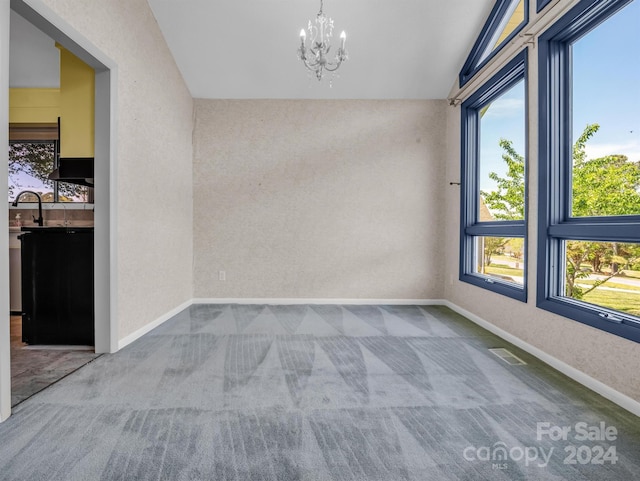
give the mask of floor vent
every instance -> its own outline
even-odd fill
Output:
[[[508,350],[504,348],[494,348],[488,350],[501,359],[505,362],[511,365],[526,365],[526,362],[519,358],[513,354]]]

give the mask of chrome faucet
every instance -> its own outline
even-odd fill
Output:
[[[35,216],[32,216],[34,223],[40,226],[43,226],[42,205],[42,200],[40,195],[36,192],[30,191],[25,190],[17,194],[16,199],[12,202],[12,206],[17,207],[18,205],[19,199],[23,194],[28,193],[33,194],[37,197],[38,201],[38,206],[39,216],[36,220]]]

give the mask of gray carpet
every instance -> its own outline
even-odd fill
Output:
[[[640,420],[446,308],[405,306],[292,306],[194,305],[115,355],[105,355],[19,405],[10,419],[0,425],[0,480],[217,480],[383,480],[640,480]],[[510,366],[487,349],[504,346],[528,364]],[[551,439],[564,426],[570,427],[565,439]],[[581,439],[581,431],[587,431],[598,439]],[[601,428],[609,429],[608,436],[601,436]]]

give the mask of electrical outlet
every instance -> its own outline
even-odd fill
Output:
[[[226,271],[221,270],[220,272],[219,270],[219,281],[226,281]]]

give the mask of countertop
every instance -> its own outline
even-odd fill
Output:
[[[87,231],[93,230],[95,226],[84,223],[76,223],[65,226],[60,223],[53,223],[53,221],[45,221],[45,226],[39,226],[35,225],[19,226],[9,225],[9,233],[19,233],[27,231],[32,231],[50,229],[54,229],[58,231],[64,231],[64,229],[70,230]]]
[[[74,233],[93,232],[94,228],[93,226],[21,226],[21,232],[46,233]]]

